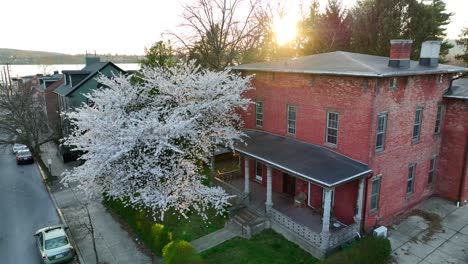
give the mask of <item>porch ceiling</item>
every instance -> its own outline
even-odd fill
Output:
[[[249,130],[243,130],[248,137],[244,138],[245,143],[237,143],[234,148],[240,153],[258,160],[284,171],[309,180],[325,187],[333,187],[363,176],[371,171],[368,166],[338,153],[323,147],[259,131]]]

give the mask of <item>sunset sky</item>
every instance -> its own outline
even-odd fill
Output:
[[[181,21],[180,16],[182,12],[181,4],[190,1],[186,0],[175,1],[171,0],[134,0],[130,1],[118,0],[88,0],[72,1],[50,0],[5,0],[0,2],[0,23],[2,27],[0,38],[0,48],[8,48],[51,51],[73,54],[89,52],[120,54],[143,54],[144,47],[156,41],[161,39],[161,34],[169,30],[177,31],[177,26]],[[455,13],[448,28],[448,38],[456,38],[463,27],[468,27],[468,0],[446,0],[448,11]],[[307,9],[311,1],[297,0],[283,0],[282,3],[287,2],[292,20],[299,18],[298,13],[301,5]],[[345,6],[351,6],[357,0],[341,0]],[[321,6],[324,7],[327,1],[321,0]]]

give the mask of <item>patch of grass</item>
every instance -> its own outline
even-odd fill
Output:
[[[389,263],[391,260],[390,253],[391,255],[391,247],[389,239],[378,237],[369,236],[363,238],[360,240],[353,243],[351,247],[342,250],[330,256],[321,262],[319,263],[324,264],[378,264]]]
[[[319,261],[308,253],[304,251],[298,246],[287,240],[282,236],[270,229],[268,229],[254,236],[249,240],[242,238],[234,238],[200,254],[207,264],[216,264],[220,263],[227,264],[258,264],[262,263],[275,264],[282,264],[286,263],[291,264],[311,264]]]
[[[153,219],[152,215],[149,210],[141,209],[137,209],[127,206],[126,208],[121,200],[104,199],[103,203],[106,207],[117,215],[125,222],[126,222],[135,233],[151,250],[155,255],[160,255],[161,245],[157,245],[154,239],[156,235],[153,231],[155,224],[161,224],[171,232],[173,240],[180,240],[191,241],[213,232],[224,227],[226,219],[226,215],[216,215],[214,209],[208,211],[208,217],[209,221],[205,222],[198,214],[189,215],[187,219],[173,211],[171,212],[166,212],[163,221]]]

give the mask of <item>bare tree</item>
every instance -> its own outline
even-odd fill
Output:
[[[25,145],[29,148],[34,159],[40,166],[49,178],[50,174],[40,155],[40,146],[50,141],[57,139],[57,134],[49,129],[47,125],[47,118],[40,101],[34,99],[31,90],[19,89],[12,89],[10,81],[0,83],[0,144],[9,144],[20,143]]]
[[[265,29],[265,19],[263,10],[260,0],[196,0],[196,3],[183,6],[183,24],[181,25],[183,34],[178,34],[174,32],[170,32],[182,46],[184,51],[191,59],[195,59],[199,64],[207,68],[217,70],[221,70],[230,65],[241,63],[245,54],[259,48],[263,43],[268,33]]]
[[[87,218],[86,222],[81,222],[80,226],[84,228],[87,230],[91,237],[92,241],[93,249],[95,256],[96,264],[99,264],[99,256],[96,245],[96,241],[94,225],[92,219],[91,215],[88,208],[89,204],[87,203],[83,203],[82,205],[86,212],[86,218]]]

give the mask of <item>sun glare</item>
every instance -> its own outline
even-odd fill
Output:
[[[294,16],[288,15],[276,19],[274,25],[274,29],[276,37],[277,43],[279,45],[283,45],[291,41],[296,37],[297,31],[297,20]]]

